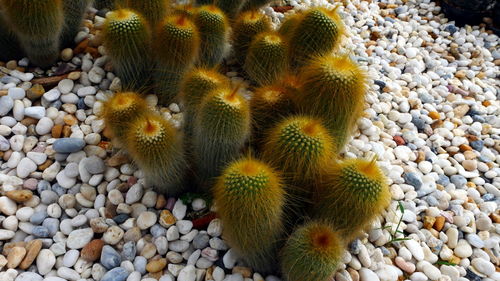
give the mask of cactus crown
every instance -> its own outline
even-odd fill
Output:
[[[160,57],[166,62],[170,62],[176,64],[188,64],[196,58],[198,52],[199,40],[199,35],[195,24],[190,20],[186,14],[173,14],[173,15],[166,17],[160,25],[159,32],[155,42],[156,48],[161,48],[164,46],[170,46],[170,52],[157,52]]]
[[[137,154],[146,157],[149,155],[155,154],[165,149],[165,145],[171,142],[172,138],[175,134],[175,128],[159,115],[150,114],[136,120],[132,126],[132,133],[130,137],[135,140],[127,142],[129,146],[133,146],[132,150],[137,152]]]
[[[345,89],[348,87],[352,87],[362,93],[366,92],[366,76],[365,72],[346,55],[337,55],[335,56],[317,57],[310,66],[305,67],[305,76],[310,77],[309,80],[322,81],[325,88],[327,87],[335,89]],[[310,81],[305,81],[306,83]]]
[[[258,161],[250,159],[244,159],[234,163],[228,168],[224,174],[224,184],[228,192],[234,196],[260,195],[265,189],[269,185],[275,186],[278,180],[273,171],[266,165]]]
[[[139,33],[143,28],[143,22],[140,16],[132,11],[127,9],[120,9],[110,13],[107,17],[108,21],[108,30],[113,33],[117,35],[121,35],[126,36],[130,35],[132,33]]]
[[[377,201],[382,190],[385,179],[383,174],[376,164],[376,159],[374,158],[371,160],[362,160],[356,159],[346,160],[341,171],[341,181],[350,184],[346,187],[362,201]]]

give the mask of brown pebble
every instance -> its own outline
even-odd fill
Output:
[[[445,218],[441,216],[435,218],[435,224],[434,222],[433,228],[437,231],[441,231],[443,229],[445,221]]]
[[[167,265],[167,261],[165,258],[161,258],[161,259],[150,261],[146,266],[146,270],[151,273],[154,273],[162,271],[166,266]]]
[[[176,220],[175,218],[169,210],[163,210],[160,214],[160,220],[159,218],[160,225],[165,226],[163,227],[168,227],[174,224],[175,224]]]
[[[241,266],[237,266],[233,267],[232,273],[235,274],[239,273],[240,274],[245,278],[251,278],[252,274],[252,270],[250,268]]]
[[[496,213],[492,213],[491,215],[490,213],[490,217],[494,223],[500,223],[500,215]]]
[[[19,266],[19,268],[25,270],[30,267],[38,255],[42,247],[42,241],[39,239],[35,239],[30,241],[29,241],[26,246],[27,253],[26,254],[25,258],[24,258]]]
[[[460,151],[463,152],[467,151],[471,151],[472,149],[469,145],[465,144],[461,144],[459,147]]]
[[[18,241],[20,242],[12,242],[4,244],[3,248],[2,253],[4,256],[8,256],[11,250],[15,247],[25,247],[27,243],[23,241]]]
[[[164,195],[163,194],[159,194],[161,195],[158,195],[155,207],[157,209],[162,209],[166,206],[167,202],[167,201]]]
[[[87,47],[89,42],[89,39],[87,38],[83,40],[74,48],[74,53],[75,55],[83,53]]]
[[[405,145],[406,143],[404,139],[402,138],[404,137],[398,136],[394,136],[393,139],[399,147],[399,145]]]
[[[18,266],[26,255],[26,249],[22,247],[15,247],[13,248],[12,248],[7,257],[7,268],[9,268],[13,269],[18,267]]]
[[[459,105],[453,109],[454,113],[454,117],[456,118],[460,118],[464,117],[467,112],[469,111],[470,107],[466,104],[463,104]]]
[[[141,232],[141,230],[137,227],[132,227],[132,228],[126,231],[123,237],[123,240],[126,242],[130,241],[137,242],[142,237]]]
[[[51,134],[53,138],[60,138],[62,133],[63,125],[59,124],[55,125],[54,125],[51,131]]]
[[[32,79],[34,80],[30,81],[34,84],[39,84],[44,87],[48,87],[49,88],[53,86],[57,86],[57,85],[61,80],[66,79],[68,75],[66,74],[63,75],[55,76]]]
[[[71,133],[71,127],[66,125],[64,125],[62,131],[62,133],[63,137],[68,138],[66,137],[70,137]]]
[[[41,171],[43,171],[51,165],[53,164],[53,161],[51,159],[47,159],[44,163],[38,166],[38,170]]]
[[[425,216],[424,219],[424,221],[423,225],[425,229],[431,229],[433,226],[436,220],[434,217],[429,216]]]
[[[349,266],[348,271],[351,277],[352,281],[358,281],[360,280],[359,273],[355,270]]]
[[[433,119],[436,120],[438,120],[440,117],[439,113],[435,111],[431,111],[428,116]]]
[[[477,169],[477,161],[475,160],[465,160],[461,162],[463,168],[468,171],[473,171]],[[467,151],[465,152],[469,152],[471,151]]]
[[[100,239],[95,239],[90,242],[86,245],[84,247],[81,252],[81,258],[89,262],[93,262],[99,259],[100,258],[102,249],[104,245],[104,242]]]
[[[29,127],[30,125],[34,125],[38,123],[38,120],[30,117],[27,117],[23,119],[19,122],[25,126]]]
[[[129,163],[130,161],[127,156],[126,156],[122,154],[116,154],[107,160],[107,164],[112,167],[116,167],[126,163]]]
[[[33,101],[39,99],[45,92],[45,90],[42,85],[38,84],[35,84],[34,86],[27,90],[26,94],[29,99]]]
[[[31,191],[27,190],[14,190],[6,192],[6,196],[14,201],[18,203],[22,203],[27,201],[31,199],[33,195],[33,194]]]
[[[78,123],[78,121],[75,116],[68,114],[63,117],[63,119],[65,124],[69,126],[70,126],[74,125]]]

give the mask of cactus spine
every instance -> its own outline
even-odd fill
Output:
[[[63,2],[64,16],[64,25],[63,30],[61,36],[61,46],[70,46],[74,43],[74,39],[78,31],[81,26],[85,13],[87,9],[91,4],[91,0],[66,0]]]
[[[143,16],[149,23],[151,27],[155,28],[161,21],[166,15],[167,11],[168,4],[169,4],[167,0],[128,0],[128,5],[130,9],[134,10]]]
[[[314,217],[327,220],[333,224],[334,228],[341,232],[347,242],[353,239],[369,226],[373,219],[380,215],[385,208],[390,204],[391,196],[386,179],[382,172],[378,167],[375,160],[352,159],[341,162],[332,162],[323,173],[321,183],[315,196]]]
[[[295,103],[302,106],[304,111],[312,115],[323,119],[325,125],[336,139],[337,143],[337,150],[341,150],[351,134],[353,129],[363,110],[364,100],[367,89],[367,74],[347,56],[328,56],[317,58],[312,64],[303,68],[303,84],[301,88],[301,94],[294,96]]]
[[[215,70],[206,68],[194,68],[185,75],[181,88],[181,100],[183,103],[185,108],[184,113],[185,118],[184,123],[185,132],[186,136],[192,136],[195,117],[197,113],[198,106],[206,95],[212,91],[221,88],[227,88],[231,85],[229,79]]]
[[[261,85],[272,84],[279,80],[279,79],[287,69],[287,46],[283,37],[275,32],[263,32],[256,36],[249,47],[247,56],[245,61],[244,68],[248,75],[256,82]]]
[[[131,123],[129,130],[126,131],[126,147],[133,159],[141,168],[144,173],[147,185],[151,186],[158,192],[170,196],[178,196],[184,189],[183,183],[184,175],[187,165],[184,156],[182,138],[173,126],[160,115],[150,113],[141,116]]]
[[[194,16],[194,21],[199,31],[201,40],[200,47],[200,55],[197,64],[206,67],[214,67],[222,62],[225,53],[224,49],[228,38],[228,31],[229,29],[227,20],[225,14],[218,8],[214,5],[206,5],[198,8]]]
[[[285,281],[323,281],[328,280],[332,277],[341,261],[342,255],[345,248],[345,244],[337,232],[334,231],[330,225],[323,223],[322,222],[309,222],[295,230],[293,234],[289,237],[287,242],[281,253],[282,260],[281,265],[283,276]]]
[[[224,166],[239,156],[241,150],[249,134],[250,128],[250,115],[248,102],[242,96],[237,93],[238,89],[232,90],[228,88],[221,88],[213,91],[205,97],[199,107],[194,126],[193,147],[194,154],[198,168],[199,179],[202,184],[219,175]]]
[[[140,85],[148,84],[150,73],[149,72],[152,62],[149,56],[151,36],[149,28],[145,20],[139,15],[128,9],[119,9],[108,14],[103,30],[104,36],[104,43],[111,59],[117,76],[121,78],[123,88],[127,90],[134,89],[139,89]]]
[[[280,34],[286,38],[289,39],[292,35],[293,34],[295,29],[300,23],[302,19],[303,15],[301,14],[294,14],[286,17],[279,27],[278,32]]]
[[[155,72],[155,76],[157,87],[157,91],[159,95],[160,104],[167,105],[172,102],[179,92],[180,88],[180,84],[183,76],[193,64],[198,57],[200,42],[199,34],[193,22],[184,14],[175,14],[165,18],[162,23],[156,36],[153,49],[156,51],[156,57],[159,63],[159,67]]]
[[[147,104],[138,94],[131,92],[124,92],[120,93],[116,93],[104,103],[102,117],[105,122],[105,126],[109,128],[114,141],[117,141],[120,146],[123,146],[126,131],[129,130],[130,123],[148,111]]]
[[[223,236],[245,261],[252,268],[260,272],[269,272],[276,268],[276,242],[280,239],[283,232],[282,218],[285,193],[280,177],[277,172],[261,161],[250,158],[243,158],[228,165],[214,187],[214,198],[218,213],[224,225]]]
[[[256,35],[262,32],[266,32],[271,30],[271,26],[269,18],[263,14],[258,11],[253,10],[241,13],[236,20],[234,24],[232,36],[232,40],[234,52],[239,63],[243,65],[245,61],[247,54],[249,48],[252,41]]]
[[[296,24],[290,38],[290,53],[291,65],[297,65],[301,66],[307,63],[310,59],[320,55],[325,55],[329,53],[337,47],[340,41],[341,36],[344,32],[344,27],[341,19],[336,10],[329,10],[325,8],[315,8],[306,12],[301,18],[300,23]]]
[[[56,61],[59,55],[59,46],[60,42],[59,38],[63,27],[63,8],[61,0],[2,0],[4,13],[10,26],[17,35],[20,43],[24,51],[33,63],[41,67],[48,67]]]

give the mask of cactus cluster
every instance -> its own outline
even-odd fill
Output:
[[[111,96],[103,106],[102,117],[114,145],[124,150],[143,171],[147,185],[166,195],[177,196],[192,186],[186,183],[196,179],[195,188],[213,195],[216,209],[224,225],[223,235],[246,264],[261,272],[272,272],[279,267],[285,281],[326,281],[334,274],[347,243],[369,227],[390,203],[390,192],[384,176],[374,159],[343,159],[341,153],[363,111],[368,78],[364,70],[340,50],[345,28],[337,9],[315,8],[289,15],[279,28],[274,29],[269,18],[258,9],[270,1],[198,0],[195,6],[188,5],[172,7],[163,0],[154,1],[125,0],[111,3],[96,2],[113,6],[103,27],[104,43],[125,91]],[[87,1],[34,0],[0,0],[2,13],[9,24],[0,24],[0,56],[19,56],[12,44],[18,42],[29,57],[38,64],[49,64],[60,45],[61,33],[74,34],[75,30],[64,28],[63,19],[72,27],[81,20]],[[182,128],[175,127],[145,101],[144,94],[156,94],[162,106],[178,100],[183,108],[184,120]],[[248,87],[243,83],[236,84],[220,72],[227,53],[252,82]],[[61,16],[64,12],[73,14],[74,22]],[[227,45],[232,45],[232,52],[226,52]],[[44,17],[40,17],[40,10],[44,10]]]
[[[143,170],[149,185],[166,194],[180,194],[186,185],[182,181],[184,168],[190,170],[189,179],[195,178],[197,188],[212,193],[218,214],[224,225],[224,237],[246,264],[261,272],[272,272],[278,267],[286,281],[326,281],[334,274],[348,242],[357,237],[390,203],[390,194],[385,178],[374,160],[353,159],[343,160],[340,154],[362,112],[368,79],[366,73],[348,56],[339,51],[345,28],[336,9],[314,8],[289,16],[278,29],[274,30],[268,17],[256,9],[269,1],[197,1],[198,7],[178,6],[157,25],[151,40],[158,69],[153,69],[157,93],[162,104],[178,99],[184,107],[183,133],[178,132],[159,116],[149,113],[139,95],[123,99],[112,98],[108,102],[110,108],[104,117],[114,136],[123,140],[123,147]],[[218,72],[225,52],[226,40],[231,40],[233,57],[253,82],[250,89],[253,93],[249,100],[242,85],[234,86],[228,78]],[[230,21],[233,33],[228,35]]]
[[[0,0],[0,55],[2,59],[9,59],[18,58],[23,55],[27,56],[32,64],[42,67],[48,67],[55,63],[59,56],[60,49],[71,45],[75,36],[79,29],[86,10],[90,4],[90,0],[39,0],[35,1],[29,0]]]

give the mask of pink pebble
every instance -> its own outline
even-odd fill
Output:
[[[402,258],[400,257],[396,257],[395,260],[396,265],[402,270],[410,274],[414,272],[415,270],[415,266],[413,263],[407,262]]]

